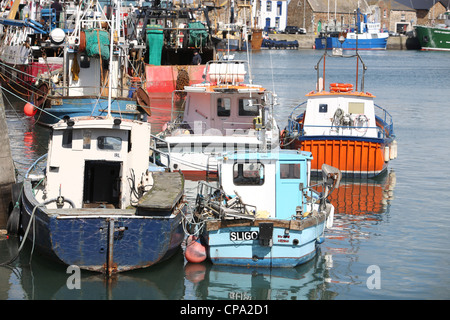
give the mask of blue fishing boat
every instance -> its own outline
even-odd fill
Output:
[[[109,274],[151,266],[173,255],[179,247],[185,236],[181,223],[184,209],[184,176],[179,172],[168,172],[149,163],[148,150],[151,129],[150,123],[108,117],[103,119],[90,117],[69,119],[53,125],[47,154],[39,159],[29,170],[13,198],[19,200],[20,206],[11,215],[19,215],[16,219],[24,234],[24,239],[28,239],[41,253],[67,265],[75,265],[83,269]]]
[[[323,165],[323,189],[321,193],[317,193],[310,184],[310,169],[311,153],[301,151],[281,150],[266,153],[234,153],[222,157],[219,162],[219,185],[215,186],[204,182],[199,183],[191,231],[187,241],[185,256],[189,262],[200,262],[208,258],[213,264],[222,265],[257,267],[294,267],[310,260],[315,256],[317,246],[324,241],[324,229],[331,227],[333,222],[334,208],[326,199],[333,189],[339,187],[340,171],[327,165]]]
[[[113,117],[111,112],[112,100],[110,86],[105,117],[85,117],[71,118],[67,117],[53,125],[49,141],[48,154],[38,159],[27,172],[21,187],[15,187],[13,197],[19,204],[10,215],[9,230],[19,232],[20,228],[24,231],[23,242],[27,239],[44,254],[67,265],[75,265],[82,269],[109,274],[151,266],[172,256],[180,246],[185,236],[181,222],[185,208],[184,195],[184,176],[179,172],[169,172],[150,163],[149,152],[151,125],[147,122]],[[112,82],[113,76],[110,72],[108,82]],[[112,20],[111,35],[114,29]]]
[[[113,28],[113,24],[120,26],[125,18],[123,13],[117,10],[110,20],[105,17],[99,3],[92,7],[88,7],[77,15],[76,26],[59,44],[52,44],[52,46],[58,46],[63,54],[62,67],[53,71],[45,77],[39,77],[30,104],[25,112],[28,116],[34,116],[38,123],[49,126],[56,123],[66,116],[72,118],[82,116],[106,116],[109,102],[111,114],[124,119],[147,121],[151,114],[150,107],[150,99],[145,88],[145,81],[136,75],[139,68],[136,64],[136,59],[132,63],[128,56],[136,56],[136,52],[143,49],[142,46],[129,44],[125,39],[123,28]]]
[[[321,32],[315,40],[315,49],[325,49],[329,50],[333,49],[352,50],[386,50],[389,33],[381,31],[381,24],[379,23],[367,21],[367,15],[363,15],[363,21],[360,21],[360,10],[358,7],[357,12],[357,19],[356,28],[350,28],[346,30],[336,31],[329,31]]]

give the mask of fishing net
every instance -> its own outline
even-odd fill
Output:
[[[208,34],[204,25],[200,22],[192,22],[194,23],[189,23],[189,46],[194,47],[200,47],[205,46],[207,39]]]
[[[109,44],[110,43],[109,34],[107,31],[95,29],[85,30],[86,44],[86,52],[89,57],[96,57],[101,56],[105,60],[109,60],[110,55]]]
[[[146,33],[147,33],[147,41],[149,53],[149,64],[158,66],[161,65],[161,59],[163,44],[164,44],[163,29],[157,29],[163,27],[159,25],[148,25]]]

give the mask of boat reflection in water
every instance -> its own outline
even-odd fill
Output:
[[[333,299],[334,293],[326,290],[325,285],[328,272],[324,255],[319,253],[311,261],[294,268],[290,268],[234,267],[214,265],[207,261],[200,263],[187,263],[185,267],[185,276],[189,283],[193,286],[192,290],[196,299],[241,300],[311,300]]]
[[[105,277],[104,275],[93,272],[81,270],[79,288],[75,287],[75,273],[62,264],[52,263],[40,255],[34,255],[31,268],[14,267],[9,277],[8,299],[33,300],[179,300],[184,298],[184,275],[183,271],[184,261],[182,250],[180,248],[170,259],[162,262],[148,269],[142,269],[116,274],[112,277]],[[26,244],[19,258],[21,266],[29,263],[31,245]],[[12,248],[11,255],[17,252],[17,248]]]

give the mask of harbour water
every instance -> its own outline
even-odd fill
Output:
[[[393,117],[398,144],[398,158],[390,163],[388,172],[378,179],[345,181],[331,199],[337,208],[334,227],[326,232],[326,239],[316,257],[311,262],[293,269],[254,269],[213,266],[209,263],[187,265],[181,250],[170,260],[151,268],[124,273],[109,281],[101,275],[81,271],[80,289],[72,288],[67,267],[47,261],[36,252],[31,256],[31,246],[26,246],[16,261],[9,267],[0,267],[0,300],[63,299],[124,299],[205,300],[226,299],[239,301],[246,300],[287,300],[408,299],[450,299],[450,279],[447,274],[450,263],[450,217],[448,213],[450,182],[450,93],[448,89],[450,78],[450,57],[449,53],[410,51],[381,51],[377,52],[360,52],[367,66],[364,90],[375,94],[377,104],[387,109]],[[275,113],[280,126],[284,128],[292,108],[305,99],[305,94],[315,89],[316,73],[314,67],[322,52],[311,50],[265,50],[251,54],[252,75],[255,82],[275,91],[278,97]],[[48,129],[33,125],[35,120],[25,117],[22,110],[24,103],[5,99],[6,112],[13,156],[19,173],[23,173],[38,156],[46,152]],[[355,59],[329,59],[326,75],[326,82],[353,82],[356,71]],[[6,261],[17,252],[18,239],[0,240],[0,263]],[[186,187],[190,197],[194,194],[196,183],[191,181]],[[156,109],[155,117],[160,123],[164,118]],[[235,58],[246,59],[246,53],[238,53]]]

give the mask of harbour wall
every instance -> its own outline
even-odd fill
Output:
[[[315,38],[316,36],[312,34],[308,35],[309,34],[269,34],[269,38],[275,40],[281,40],[292,41],[297,40],[299,44],[299,49],[312,49],[314,46]],[[397,36],[393,37],[388,37],[387,50],[416,50],[421,49],[419,45],[416,38],[412,38],[405,36]]]
[[[7,125],[2,90],[0,85],[0,236],[5,233],[3,232],[6,227],[9,205],[12,201],[11,194],[11,186],[15,181],[15,176],[14,167],[12,159]]]

